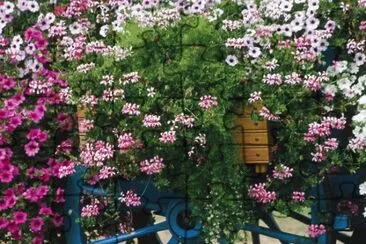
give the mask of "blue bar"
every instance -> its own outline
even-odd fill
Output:
[[[81,190],[78,184],[80,181],[80,177],[77,173],[68,177],[65,190],[65,201],[64,205],[65,217],[65,228],[64,226],[65,233],[66,243],[71,244],[81,244],[85,243],[83,231],[80,224],[76,221],[80,216],[80,198]]]
[[[132,240],[132,239],[151,234],[161,231],[169,229],[169,225],[167,221],[164,221],[164,222],[150,226],[139,229],[133,232],[127,234],[123,234],[101,240],[96,240],[98,241],[91,242],[91,244],[115,244],[123,241]]]
[[[107,196],[107,194],[104,189],[96,187],[91,186],[81,185],[81,186],[83,193],[95,196]]]

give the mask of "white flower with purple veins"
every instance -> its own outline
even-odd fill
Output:
[[[243,41],[246,47],[250,48],[253,47],[254,43],[253,38],[251,37],[246,35],[243,39]]]
[[[327,20],[329,21],[325,24],[325,29],[331,32],[333,32],[335,30],[336,26],[336,25],[335,21],[331,20]]]
[[[77,35],[82,33],[82,28],[81,24],[77,23],[79,22],[74,22],[73,24],[69,25],[69,29],[72,35]]]
[[[34,53],[36,49],[35,45],[32,43],[28,44],[25,48],[25,52],[29,55],[35,54]]]
[[[322,41],[321,39],[318,47],[319,51],[326,51],[329,45],[329,43],[325,40],[322,39]]]
[[[9,14],[13,13],[14,9],[14,4],[11,2],[6,1],[1,7],[0,5],[0,14],[3,11],[4,14]]]
[[[34,13],[40,10],[38,9],[40,8],[38,2],[36,1],[27,1],[27,9],[32,12]]]
[[[309,0],[308,3],[308,9],[315,10],[317,10],[319,7],[319,0]]]
[[[258,58],[261,54],[261,52],[260,48],[256,47],[253,47],[249,49],[248,52],[249,56],[254,58]]]
[[[280,3],[280,7],[282,11],[286,12],[290,12],[293,6],[293,3],[290,1],[283,1]]]
[[[50,28],[50,26],[51,22],[42,14],[40,14],[38,18],[37,24],[38,28],[42,30],[43,31],[44,31]]]
[[[283,36],[291,37],[292,35],[292,29],[291,25],[287,24],[286,24],[282,26],[282,32],[281,34],[285,35]]]
[[[366,195],[366,182],[365,182],[359,185],[359,191],[360,195]]]
[[[107,25],[103,25],[100,29],[99,33],[102,37],[106,37],[109,30],[109,26]]]
[[[310,18],[307,18],[305,22],[306,24],[306,30],[314,30],[318,27],[319,23],[319,20],[318,19],[313,17],[308,17]]]
[[[19,45],[23,44],[23,40],[20,35],[17,35],[13,37],[12,42],[13,43],[15,43]]]
[[[356,53],[355,58],[355,62],[357,66],[360,66],[364,64],[365,62],[366,57],[365,54],[361,53]]]
[[[227,64],[231,66],[234,66],[238,64],[238,60],[236,56],[232,55],[228,55],[225,61],[226,61]]]
[[[28,10],[28,1],[26,0],[19,0],[17,3],[17,8],[21,11],[23,12],[24,11]]]
[[[297,18],[293,20],[290,24],[293,32],[298,32],[302,30],[304,26],[304,23],[302,19],[297,19]]]

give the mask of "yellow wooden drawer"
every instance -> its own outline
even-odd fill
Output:
[[[254,121],[250,118],[246,117],[241,117],[236,119],[235,118],[234,123],[235,127],[239,127],[243,129],[244,131],[249,130],[267,130],[268,128],[268,120]]]
[[[243,152],[244,162],[248,164],[253,163],[265,163],[270,161],[270,151],[269,146],[244,146],[243,148]]]
[[[256,131],[251,130],[247,132],[243,132],[241,129],[237,129],[233,131],[233,136],[234,142],[235,144],[244,145],[264,145],[269,144],[270,140],[269,141],[269,136],[266,130],[262,130]]]
[[[86,109],[84,108],[78,107],[77,110],[77,116],[78,122],[84,119],[85,119]],[[79,131],[79,146],[83,145],[84,143],[85,145],[86,139],[86,133],[80,133]]]
[[[262,164],[269,163],[271,159],[270,152],[270,146],[268,145],[255,145],[251,146],[245,145],[244,146],[238,145],[234,145],[235,150],[238,154],[238,162],[242,163],[251,164]]]

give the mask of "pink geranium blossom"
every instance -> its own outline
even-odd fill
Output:
[[[259,183],[249,187],[249,196],[257,202],[260,203],[270,203],[276,200],[276,194],[273,190],[272,192],[265,189],[265,183]]]
[[[163,131],[160,135],[160,136],[159,140],[164,143],[173,143],[175,142],[177,138],[176,137],[176,131],[172,130],[164,132]]]
[[[149,160],[147,160],[147,159],[140,162],[140,171],[149,175],[160,173],[161,171],[165,166],[163,163],[163,159],[158,156],[155,156],[155,157]]]
[[[326,231],[325,226],[321,224],[320,225],[316,224],[312,224],[308,226],[308,235],[313,238],[319,237],[319,236],[323,235]]]
[[[305,200],[305,194],[304,192],[294,191],[292,194],[292,200],[295,202],[304,202]]]
[[[204,109],[206,109],[206,110],[218,105],[217,98],[214,96],[208,95],[206,95],[200,98],[199,106]]]
[[[136,194],[133,190],[129,190],[125,193],[121,192],[121,195],[119,199],[123,204],[124,202],[127,207],[132,206],[136,207],[141,205],[141,197]]]
[[[292,177],[292,173],[293,169],[286,166],[282,164],[281,164],[277,166],[276,165],[273,171],[273,176],[274,178],[282,180],[287,179]]]

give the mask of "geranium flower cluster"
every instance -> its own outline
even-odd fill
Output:
[[[128,207],[132,206],[135,207],[140,206],[141,204],[141,197],[136,194],[133,190],[129,190],[125,193],[121,192],[121,197],[120,195],[119,200],[123,203]]]
[[[326,232],[326,229],[324,225],[320,224],[321,225],[315,224],[311,224],[308,228],[308,235],[311,237],[316,238],[322,235]]]
[[[256,201],[256,202],[265,204],[266,203],[270,203],[276,200],[276,193],[273,191],[268,191],[266,188],[266,184],[264,183],[259,183],[252,186],[251,185],[248,191],[250,197]]]
[[[149,175],[160,173],[161,171],[165,166],[163,163],[163,159],[158,156],[155,156],[155,157],[149,160],[147,159],[140,162],[140,171]]]
[[[82,148],[80,154],[81,164],[86,167],[100,167],[104,165],[106,161],[113,158],[115,151],[113,145],[110,144],[101,140],[98,140],[100,141],[86,143]]]
[[[324,117],[320,123],[313,122],[309,126],[308,132],[304,134],[304,140],[313,143],[317,141],[317,138],[323,138],[323,143],[315,143],[315,152],[310,154],[314,157],[311,159],[315,162],[321,162],[327,159],[327,152],[337,149],[338,145],[338,140],[335,138],[331,138],[331,130],[341,130],[345,129],[346,121],[345,117],[338,118],[332,117]]]

